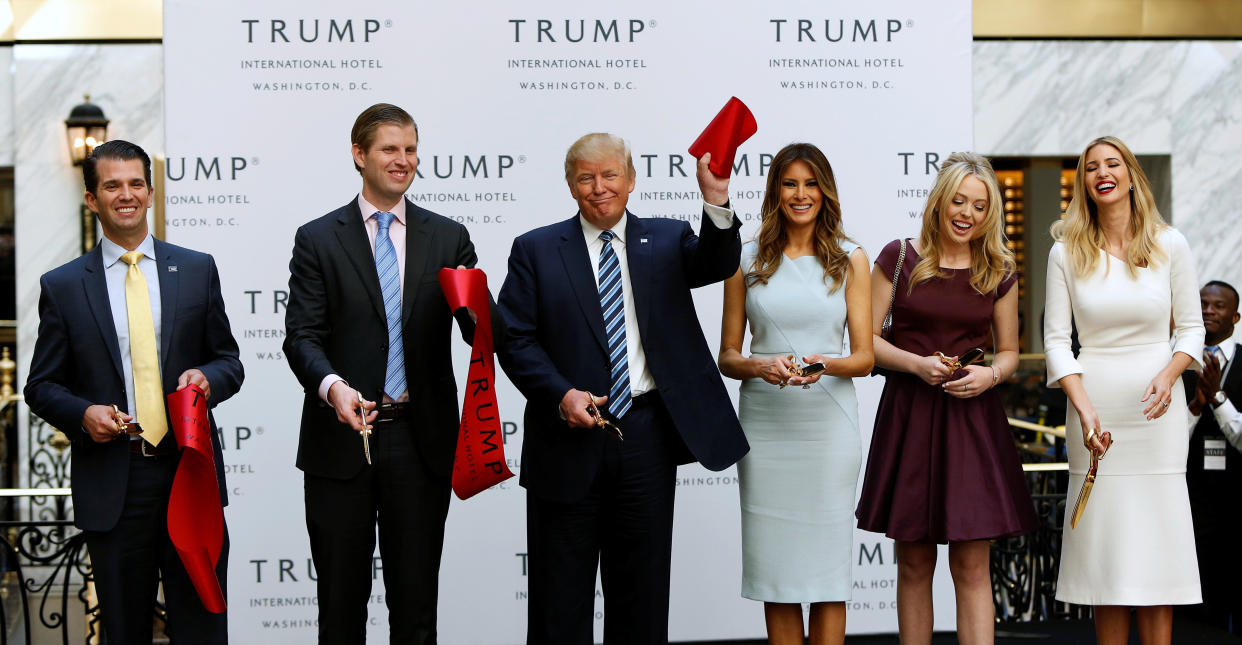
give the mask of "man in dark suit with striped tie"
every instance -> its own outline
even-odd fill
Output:
[[[699,236],[684,221],[637,217],[625,209],[636,179],[628,143],[613,134],[586,134],[571,146],[565,159],[565,176],[579,211],[570,219],[528,232],[514,241],[500,298],[510,336],[497,352],[506,373],[526,398],[520,484],[527,489],[529,645],[593,643],[594,590],[598,563],[604,591],[604,643],[634,645],[667,642],[673,508],[676,465],[695,461],[719,471],[738,461],[749,449],[695,313],[691,289],[724,280],[737,270],[740,253],[739,223],[728,205],[728,179],[712,175],[706,155],[698,164],[698,182],[705,201]],[[623,441],[598,428],[592,407],[621,429]]]
[[[404,195],[417,171],[418,130],[410,115],[397,106],[379,103],[361,113],[351,132],[353,162],[362,179],[361,193],[345,205],[301,227],[296,234],[291,263],[284,351],[305,393],[296,466],[304,471],[306,518],[312,556],[318,576],[319,643],[336,645],[365,643],[377,524],[392,644],[435,644],[438,576],[458,427],[457,401],[449,341],[453,317],[436,277],[441,267],[474,267],[477,256],[464,226],[412,204]],[[367,459],[361,436],[366,423],[373,424]],[[473,329],[468,318],[461,317],[463,336],[472,337]],[[366,422],[359,413],[360,400],[366,411]]]

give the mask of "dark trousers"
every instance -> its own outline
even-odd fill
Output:
[[[305,474],[306,519],[313,561],[318,575],[319,621],[319,643],[326,645],[365,644],[368,605],[375,571],[382,571],[389,613],[390,643],[405,645],[435,644],[438,577],[450,488],[449,480],[432,474],[414,447],[411,422],[399,420],[377,424],[369,440],[373,462],[352,479],[340,480]],[[381,563],[373,563],[377,522]],[[364,450],[359,438],[357,450]]]
[[[204,608],[168,536],[167,523],[167,504],[179,456],[171,454],[155,457],[131,455],[125,501],[120,520],[112,530],[103,532],[86,531],[85,535],[94,575],[106,642],[114,644],[151,643],[154,611],[158,581],[162,577],[168,618],[167,633],[175,645],[222,644],[228,643],[227,614],[212,614]],[[216,571],[227,598],[226,576],[229,541],[226,527],[222,552]]]
[[[608,440],[595,482],[585,499],[571,503],[556,503],[527,494],[528,576],[528,645],[585,645],[592,644],[596,571],[598,565],[604,593],[604,642],[609,645],[667,644],[674,488],[677,462],[682,443],[658,395],[650,394],[635,400],[635,405],[619,422],[625,441]],[[574,428],[571,432],[599,431]]]

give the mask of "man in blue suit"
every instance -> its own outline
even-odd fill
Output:
[[[24,393],[30,410],[71,437],[73,458],[72,487],[75,525],[85,532],[106,638],[113,643],[150,643],[158,579],[163,578],[169,632],[177,643],[227,644],[227,615],[209,613],[202,605],[167,534],[168,496],[180,456],[163,397],[193,384],[203,389],[211,408],[235,394],[243,381],[243,369],[225,310],[213,257],[154,239],[147,230],[146,213],[152,202],[150,157],[137,145],[115,139],[96,148],[83,165],[86,205],[97,214],[105,237],[92,251],[41,276],[39,332]],[[212,438],[221,504],[226,502],[221,445],[214,432]],[[113,405],[123,411],[120,420],[141,424],[143,436],[122,433]],[[216,572],[222,588],[226,589],[227,533]]]
[[[514,242],[499,302],[508,322],[508,339],[497,352],[507,375],[527,399],[520,483],[527,489],[529,645],[592,643],[596,565],[601,572],[605,602],[605,644],[667,643],[675,466],[697,460],[711,470],[722,470],[740,459],[749,449],[699,324],[690,289],[722,281],[737,270],[740,253],[739,223],[728,205],[728,179],[711,175],[706,155],[698,164],[698,182],[706,204],[698,237],[685,221],[640,218],[626,211],[628,199],[636,184],[629,144],[613,134],[586,134],[571,146],[565,160],[566,179],[579,210],[572,218],[525,233]],[[592,407],[621,429],[620,441],[597,426]]]

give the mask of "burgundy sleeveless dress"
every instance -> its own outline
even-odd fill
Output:
[[[859,527],[900,541],[942,543],[1020,535],[1035,529],[1036,517],[1001,400],[994,389],[969,399],[958,399],[906,372],[889,373],[878,407],[859,504],[856,511]],[[945,269],[950,277],[925,281],[907,293],[911,273],[921,258],[908,243],[893,307],[892,344],[922,357],[938,351],[951,356],[991,344],[993,304],[1017,283],[1016,275],[1006,279],[993,294],[981,295],[971,287],[969,269]],[[897,263],[900,241],[890,242],[874,262],[890,277]]]

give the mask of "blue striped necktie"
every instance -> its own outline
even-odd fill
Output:
[[[598,271],[600,299],[611,367],[611,383],[608,408],[614,418],[620,419],[632,405],[628,365],[624,303],[620,264],[612,245],[615,234],[610,230],[605,230],[598,236],[604,243],[600,254]]]
[[[389,229],[395,215],[390,212],[379,211],[375,214],[378,224],[378,229],[375,241],[375,261],[383,298],[388,330],[388,354],[384,387],[384,393],[394,400],[407,390],[404,360],[401,317],[401,284],[396,252],[389,235]]]

